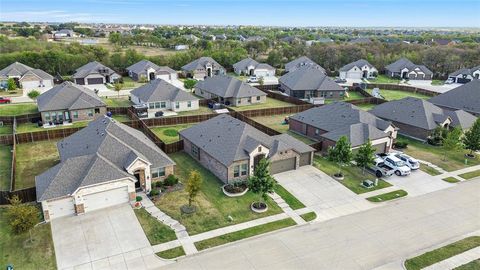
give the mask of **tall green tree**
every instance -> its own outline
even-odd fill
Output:
[[[30,241],[31,239],[31,230],[39,221],[38,209],[34,205],[30,204],[22,204],[22,203],[18,196],[14,195],[9,200],[11,205],[7,209],[7,216],[8,222],[12,229],[13,233],[20,234],[29,231],[30,233]]]
[[[17,89],[17,85],[14,79],[13,78],[9,78],[7,81],[7,89],[10,91],[15,90]]]
[[[351,145],[346,136],[343,136],[339,138],[334,147],[330,147],[328,151],[328,159],[333,162],[337,163],[339,171],[338,172],[335,176],[343,176],[342,170],[342,166],[351,162],[352,158],[352,156]]]
[[[370,140],[369,140],[365,143],[360,147],[359,147],[358,151],[355,156],[354,159],[357,165],[357,166],[362,167],[362,174],[366,173],[365,172],[365,168],[374,164],[375,156],[376,149],[373,147]]]
[[[474,152],[480,150],[480,118],[478,118],[469,130],[465,132],[463,139],[463,145],[464,143],[466,149],[470,150],[470,155],[474,155]]]
[[[188,195],[188,199],[189,207],[191,207],[194,200],[200,191],[202,182],[202,178],[199,172],[195,170],[194,170],[190,172],[185,189],[187,191]]]
[[[273,192],[274,187],[276,183],[274,178],[270,174],[269,169],[269,165],[270,165],[269,161],[264,158],[262,158],[259,162],[254,171],[253,175],[249,177],[247,184],[249,189],[255,194],[259,194],[261,199],[263,199],[263,203],[267,203],[266,202],[268,198],[268,193]]]
[[[37,99],[40,94],[41,93],[37,90],[30,90],[32,91],[28,92],[27,96],[31,99],[34,100],[35,103]]]
[[[443,144],[442,146],[444,151],[444,155],[443,160],[445,161],[447,158],[447,153],[451,151],[457,151],[462,148],[462,140],[461,142],[462,130],[457,127],[448,132],[444,140],[443,139]]]

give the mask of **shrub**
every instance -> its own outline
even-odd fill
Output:
[[[136,196],[136,202],[138,202],[142,201],[143,198],[140,196]]]
[[[160,194],[160,191],[156,189],[152,189],[150,192],[150,196],[156,196]]]
[[[172,174],[171,174],[169,175],[168,175],[166,179],[164,181],[164,185],[168,186],[172,186],[178,183],[179,181],[177,177]]]
[[[34,227],[39,220],[38,212],[37,208],[33,205],[29,204],[22,204],[20,199],[15,195],[9,200],[11,204],[7,211],[7,215],[8,221],[13,231],[17,234],[23,233],[28,231]]]
[[[163,184],[161,181],[156,181],[158,182],[154,182],[154,186],[160,188],[164,185]]]
[[[399,148],[402,149],[407,148],[408,144],[408,142],[404,141],[398,141],[394,143],[395,147],[395,148]]]

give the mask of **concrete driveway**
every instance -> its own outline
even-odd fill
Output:
[[[408,192],[409,196],[417,196],[436,191],[443,189],[448,188],[455,185],[441,180],[441,178],[432,176],[423,171],[419,170],[414,170],[410,175],[406,176],[399,176],[393,175],[385,180],[393,185]]]
[[[53,220],[51,225],[57,263],[58,269],[147,269],[157,267],[164,265],[163,261],[155,256],[149,242],[144,233],[129,203],[117,206],[96,211],[79,216],[71,216]]]
[[[286,189],[302,202],[309,208],[317,213],[317,220],[322,221],[354,213],[375,207],[375,205],[362,198],[345,187],[337,181],[313,166],[303,166],[298,169],[274,175],[275,179]]]

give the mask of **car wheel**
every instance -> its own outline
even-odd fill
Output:
[[[398,176],[401,176],[401,172],[397,170],[396,172],[395,170],[395,174]]]
[[[382,173],[379,171],[376,172],[376,177],[378,178],[382,177]]]

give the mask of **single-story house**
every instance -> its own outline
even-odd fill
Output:
[[[68,82],[64,82],[41,94],[37,99],[38,109],[41,114],[42,122],[45,123],[72,122],[90,120],[97,118],[106,114],[106,104],[91,90],[85,87]]]
[[[341,136],[346,136],[351,144],[353,151],[369,140],[376,149],[376,153],[382,153],[389,152],[397,135],[397,129],[391,122],[383,120],[349,103],[341,102],[334,102],[323,106],[312,108],[289,117],[289,130],[317,141],[322,142],[321,152],[326,152],[330,146],[334,146]]]
[[[122,78],[121,76],[111,69],[96,61],[93,61],[77,69],[73,76],[74,82],[80,85],[92,85],[110,83],[114,83]]]
[[[348,64],[339,69],[339,77],[342,79],[360,79],[365,78],[367,79],[376,77],[378,74],[378,70],[372,65],[367,61],[363,59],[361,59],[354,62]]]
[[[477,118],[471,114],[461,110],[452,111],[441,108],[428,101],[422,99],[411,97],[407,97],[400,100],[391,101],[375,106],[370,112],[376,116],[385,120],[390,121],[399,129],[399,133],[411,137],[422,140],[426,140],[431,135],[432,131],[439,126],[446,127],[459,127],[463,129],[467,129],[471,127]]]
[[[250,58],[246,58],[238,62],[233,65],[234,71],[237,75],[245,75],[252,76],[254,75],[258,77],[266,77],[275,76],[275,68],[267,64],[263,63],[259,63],[256,61]]]
[[[206,99],[211,99],[226,105],[235,106],[243,106],[253,104],[266,102],[266,93],[244,82],[229,76],[221,75],[219,76],[211,77],[207,78],[203,81],[199,81],[195,86],[195,94]]]
[[[211,57],[202,57],[183,66],[182,70],[185,76],[199,80],[203,80],[207,77],[210,77],[218,75],[223,75],[227,73],[224,67],[223,67]]]
[[[53,33],[53,38],[57,40],[60,39],[69,38],[71,38],[75,37],[75,34],[73,30],[69,29],[62,29]]]
[[[138,81],[142,79],[149,81],[154,80],[158,78],[170,81],[174,79],[177,79],[177,75],[176,71],[166,66],[159,66],[147,60],[142,60],[126,68],[130,77],[135,81]]]
[[[385,67],[386,75],[390,77],[395,77],[404,79],[419,80],[432,80],[433,72],[429,70],[426,66],[422,65],[418,65],[413,63],[409,60],[405,58],[402,58],[390,64]]]
[[[463,110],[479,117],[480,117],[480,80],[474,80],[470,82],[448,91],[432,98],[428,101],[440,107],[451,110]]]
[[[136,190],[140,189],[146,192],[150,192],[152,183],[163,180],[167,176],[174,173],[175,163],[147,137],[139,130],[134,129],[105,116],[92,122],[88,126],[57,143],[57,147],[60,157],[60,163],[35,177],[37,201],[41,203],[45,221],[74,214],[80,215],[91,211],[134,201],[136,197]]]
[[[173,85],[162,79],[156,79],[131,91],[131,100],[136,104],[142,104],[147,105],[149,111],[154,111],[171,110],[177,112],[195,110],[199,109],[199,99],[193,95]]]
[[[372,40],[370,38],[366,37],[356,37],[358,38],[351,39],[349,42],[349,43],[354,44],[367,44],[372,43]]]
[[[345,94],[345,90],[339,85],[327,76],[325,74],[322,70],[312,66],[302,66],[282,76],[279,80],[280,86],[280,90],[293,97],[301,99],[306,99],[320,97],[328,99],[339,99]]]
[[[480,66],[478,66],[471,69],[466,68],[458,70],[450,74],[449,73],[449,78],[453,80],[454,83],[467,83],[475,79],[480,79]]]
[[[294,71],[299,68],[305,66],[310,66],[318,68],[320,70],[324,73],[326,72],[324,68],[319,65],[307,57],[306,56],[302,56],[285,64],[285,70],[286,72],[290,72]]]
[[[21,88],[27,92],[35,89],[42,92],[51,88],[54,87],[53,76],[40,69],[35,69],[23,64],[18,62],[14,62],[0,71],[0,86],[5,87],[7,83],[8,79],[13,78],[19,88]]]
[[[184,130],[179,132],[180,139],[184,141],[184,151],[190,155],[225,183],[232,183],[246,180],[254,171],[257,165],[262,158],[268,159],[271,163],[270,170],[271,174],[297,169],[302,166],[312,164],[314,149],[311,147],[287,134],[270,136],[247,124],[229,115],[222,114]]]

